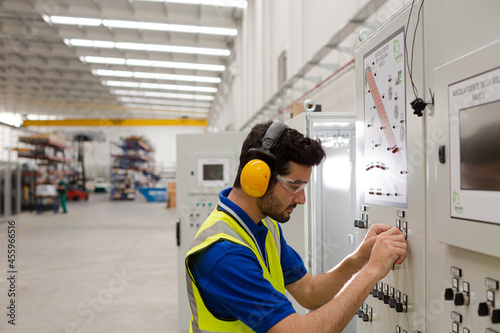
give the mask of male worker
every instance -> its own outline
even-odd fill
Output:
[[[57,187],[58,192],[60,197],[61,206],[63,211],[63,213],[67,213],[66,203],[67,197],[67,186],[63,176],[61,174],[59,177],[59,181]]]
[[[401,264],[406,257],[407,249],[405,239],[399,229],[380,224],[371,226],[362,244],[355,251],[329,272],[313,276],[307,272],[300,257],[286,242],[280,226],[276,222],[286,223],[296,205],[305,203],[304,189],[310,178],[312,167],[318,165],[326,156],[319,142],[306,137],[280,122],[257,124],[248,135],[242,146],[238,173],[233,187],[222,191],[219,195],[219,204],[200,228],[186,257],[188,291],[192,315],[191,332],[323,332],[340,332],[349,322],[377,282],[387,274],[394,263]],[[314,311],[304,316],[298,315],[285,295],[285,288],[303,306]]]

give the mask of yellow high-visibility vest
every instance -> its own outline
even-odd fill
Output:
[[[250,249],[258,260],[261,265],[263,273],[263,277],[269,281],[275,289],[285,295],[285,290],[284,279],[280,259],[281,251],[280,234],[276,221],[269,218],[262,220],[263,224],[269,229],[265,242],[265,248],[267,256],[269,268],[266,265],[261,252],[253,235],[243,221],[238,218],[236,214],[233,214],[234,218],[221,210],[215,209],[209,216],[198,231],[189,250],[186,255],[186,274],[188,294],[191,310],[191,314],[190,333],[199,333],[230,332],[235,333],[252,332],[254,331],[239,320],[223,320],[214,316],[206,306],[201,296],[196,282],[189,268],[188,262],[191,255],[206,249],[218,241],[225,240],[244,246]]]

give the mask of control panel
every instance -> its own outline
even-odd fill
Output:
[[[356,173],[358,210],[353,222],[356,232],[356,242],[360,244],[370,227],[378,222],[399,228],[406,238],[408,245],[408,256],[404,263],[393,267],[386,277],[377,283],[357,314],[357,332],[424,332],[426,323],[425,276],[426,272],[425,259],[425,167],[423,147],[424,127],[422,120],[407,109],[412,91],[412,84],[405,61],[409,54],[413,54],[413,81],[421,82],[420,71],[423,65],[422,32],[418,27],[414,46],[405,44],[408,25],[415,31],[416,15],[409,20],[410,7],[406,6],[381,29],[373,33],[356,48],[355,55],[357,85],[356,94],[358,108],[357,117],[357,168]]]
[[[454,10],[442,2],[413,1],[360,44],[355,50],[357,115],[357,184],[358,210],[353,222],[358,245],[373,223],[391,224],[400,229],[407,239],[408,257],[402,265],[393,267],[392,271],[375,285],[356,315],[358,332],[449,332],[458,333],[481,332],[500,332],[500,307],[499,292],[500,270],[500,221],[497,207],[500,200],[500,66],[498,59],[500,44],[497,32],[500,26],[497,20],[484,19],[490,11],[500,10],[500,4],[480,0],[473,4],[464,0],[454,1]],[[422,113],[412,110],[413,102],[418,97],[429,103]],[[473,18],[469,14],[480,6],[481,15]],[[424,10],[418,26],[417,5]],[[456,23],[465,20],[471,23],[467,25]]]
[[[427,299],[434,304],[433,311],[429,311],[429,329],[442,332],[500,332],[500,302],[499,298],[500,264],[500,248],[498,244],[500,229],[497,207],[500,200],[500,156],[496,137],[500,127],[500,73],[497,55],[500,51],[500,42],[497,41],[456,59],[434,70],[434,85],[436,92],[436,114],[429,119],[428,141],[434,144],[429,145],[427,155],[435,177],[430,178],[429,191],[429,211],[427,223],[433,226],[433,232],[428,234],[428,280],[433,282],[428,284]],[[440,158],[439,151],[445,151]],[[435,133],[443,133],[438,138]],[[495,149],[494,154],[487,149]],[[493,126],[493,132],[488,131]]]

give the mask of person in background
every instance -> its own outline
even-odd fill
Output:
[[[407,246],[404,236],[399,229],[383,224],[372,224],[360,246],[335,267],[326,273],[311,275],[306,269],[302,260],[295,250],[288,245],[279,224],[287,222],[296,206],[305,203],[305,187],[310,180],[312,169],[324,160],[325,153],[319,140],[313,140],[279,122],[270,122],[256,125],[246,138],[241,149],[239,169],[233,187],[220,192],[218,205],[198,231],[186,256],[187,286],[191,312],[191,332],[268,332],[272,333],[339,332],[348,324],[378,281],[388,274],[394,264],[401,264],[407,256]],[[304,307],[314,311],[302,316],[298,315],[285,294],[286,290]]]
[[[63,213],[67,213],[66,201],[67,197],[67,186],[63,176],[61,174],[59,177],[59,181],[57,187],[58,192],[60,197],[61,206],[63,211]]]

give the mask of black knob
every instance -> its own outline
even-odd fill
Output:
[[[388,304],[390,299],[389,295],[385,295],[384,294],[383,299],[384,304]]]
[[[479,304],[478,311],[478,315],[481,316],[488,316],[489,314],[489,307],[487,302],[482,302],[480,303]]]
[[[373,289],[372,291],[372,295],[375,299],[376,298],[378,294],[378,290],[377,289]]]
[[[452,288],[446,288],[445,291],[444,295],[444,299],[447,301],[450,301],[454,299],[454,292]]]
[[[500,323],[500,309],[494,309],[492,312],[492,323],[494,324],[496,324]]]
[[[406,305],[402,303],[398,302],[396,304],[396,312],[400,313],[402,312],[406,312]]]
[[[359,227],[359,222],[363,222],[359,220],[354,220],[353,223],[354,223],[354,227]]]
[[[457,306],[461,306],[465,304],[464,294],[462,293],[455,293],[454,304]]]
[[[377,295],[377,296],[379,300],[383,300],[384,295],[382,291],[381,293],[380,290]]]
[[[357,311],[357,316],[360,318],[362,318],[364,313],[364,311],[360,309],[360,310]]]
[[[370,315],[366,313],[364,313],[363,316],[363,321],[366,322],[371,321],[371,315]]]
[[[396,300],[393,298],[392,297],[389,301],[389,304],[390,308],[395,308],[396,304]]]

